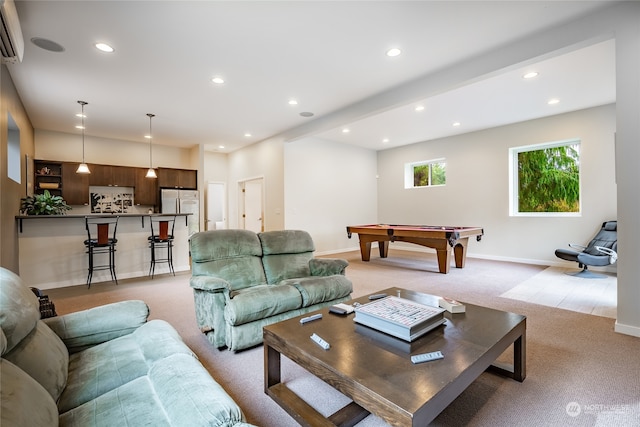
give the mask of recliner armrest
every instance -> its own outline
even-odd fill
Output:
[[[618,257],[617,252],[611,249],[599,246],[595,246],[596,249],[600,252],[609,255],[609,262],[610,264],[614,264],[617,260]]]
[[[344,274],[346,268],[349,264],[347,260],[342,259],[322,258],[314,258],[309,261],[310,272],[312,276],[328,276],[338,274]]]
[[[63,341],[70,353],[74,353],[96,345],[131,333],[146,322],[149,314],[149,307],[142,300],[130,300],[105,305],[60,316],[42,319]]]
[[[212,292],[222,292],[226,290],[231,290],[231,286],[226,280],[215,277],[209,276],[192,276],[190,280],[190,286],[195,289]]]

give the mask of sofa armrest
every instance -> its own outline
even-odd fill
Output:
[[[190,279],[190,286],[195,289],[212,292],[222,292],[231,288],[231,286],[226,280],[215,277],[209,276],[192,276]]]
[[[349,264],[347,260],[342,259],[322,258],[314,258],[309,261],[310,272],[312,276],[328,276],[338,274],[344,274],[346,268]]]
[[[55,317],[42,319],[63,341],[70,353],[74,353],[95,345],[129,334],[146,322],[149,314],[149,307],[141,300],[129,300],[96,307],[89,309]]]

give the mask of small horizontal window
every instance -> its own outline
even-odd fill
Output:
[[[446,184],[446,163],[444,159],[439,159],[435,160],[425,161],[405,164],[405,188],[418,188],[434,186],[442,186]]]

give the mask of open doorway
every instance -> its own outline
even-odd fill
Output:
[[[227,209],[226,204],[226,184],[223,182],[208,182],[206,195],[207,201],[207,211],[206,230],[225,229],[227,228],[227,222],[226,213]]]

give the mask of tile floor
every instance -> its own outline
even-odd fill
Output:
[[[501,297],[519,300],[547,306],[612,318],[616,318],[617,306],[617,277],[612,274],[606,274],[607,277],[602,279],[578,278],[564,273],[578,270],[558,267],[550,267],[523,282],[501,295]]]

